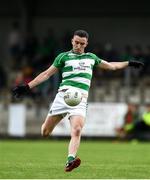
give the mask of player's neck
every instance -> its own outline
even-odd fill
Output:
[[[71,52],[75,53],[76,54],[80,55],[86,53],[84,51],[82,52],[76,52],[76,51],[72,49]]]

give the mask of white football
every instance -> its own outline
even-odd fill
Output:
[[[74,88],[70,88],[65,92],[64,96],[64,100],[67,105],[71,106],[75,106],[79,104],[81,102],[82,98],[82,94],[78,89]]]

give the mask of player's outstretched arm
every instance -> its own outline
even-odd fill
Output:
[[[102,60],[102,61],[99,65],[99,67],[107,70],[114,70],[123,69],[129,66],[136,68],[139,68],[144,66],[145,65],[141,62],[137,61],[130,60],[132,61],[117,62],[108,62],[104,60]]]
[[[52,65],[53,66],[51,66],[46,70],[41,73],[35,78],[27,84],[20,85],[15,87],[12,91],[12,93],[15,98],[19,98],[26,94],[29,94],[31,92],[31,88],[32,88],[38,85],[47,80],[47,79],[58,71],[58,69]]]
[[[53,66],[51,66],[46,70],[41,73],[34,79],[28,83],[29,88],[32,88],[38,85],[47,80],[47,79],[58,71],[58,67],[57,69],[56,67],[52,65]]]

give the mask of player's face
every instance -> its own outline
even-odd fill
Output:
[[[75,35],[72,40],[73,51],[77,53],[84,53],[84,50],[88,43],[88,39],[86,37],[82,37]]]

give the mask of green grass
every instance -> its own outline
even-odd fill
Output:
[[[128,179],[146,179],[150,178],[150,143],[125,143],[117,142],[87,141],[82,140],[81,145],[79,150],[79,154],[82,161],[81,166],[70,173],[64,173],[64,165],[66,161],[68,141],[58,141],[50,140],[44,141],[32,140],[28,141],[24,140],[0,140],[0,179],[65,179]]]

